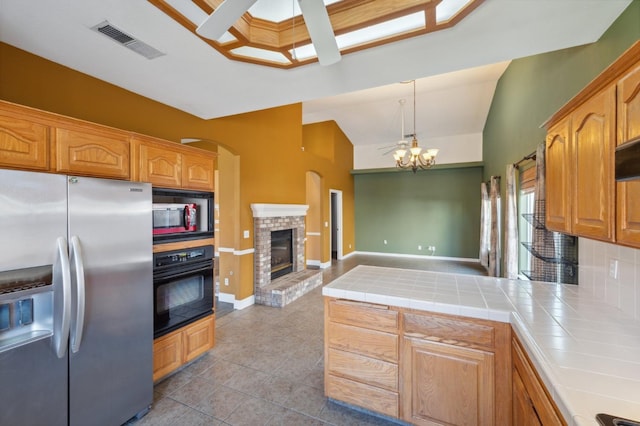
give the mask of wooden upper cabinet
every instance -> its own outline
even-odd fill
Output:
[[[571,219],[571,194],[569,190],[571,172],[570,129],[570,120],[566,118],[549,130],[546,139],[546,223],[547,229],[565,233],[572,233]]]
[[[640,137],[640,64],[625,75],[619,82],[617,86],[617,146],[632,139]],[[617,201],[616,240],[623,244],[640,247],[640,180],[617,182]]]
[[[184,146],[162,140],[134,134],[132,141],[134,164],[136,165],[133,180],[149,182],[158,187],[177,188],[210,191],[214,191],[214,173],[216,166],[216,159],[215,154],[199,149]]]
[[[133,140],[133,145],[135,152],[137,175],[134,180],[152,183],[154,186],[180,188],[182,185],[182,158],[179,151],[151,139],[143,139],[136,136]]]
[[[610,86],[592,97],[577,108],[571,115],[573,163],[573,181],[575,185],[573,196],[573,232],[578,235],[606,241],[614,241],[614,189],[614,158],[616,90],[615,86]]]
[[[49,127],[32,121],[27,118],[21,118],[9,113],[5,113],[4,108],[0,109],[0,167],[5,167],[22,169],[43,170],[49,170]]]
[[[129,137],[126,132],[108,129],[79,126],[80,127],[56,127],[52,147],[52,168],[55,172],[122,179],[130,179],[130,152]]]
[[[182,185],[186,188],[210,191],[214,191],[214,171],[216,168],[215,156],[190,153],[184,153],[182,156]]]

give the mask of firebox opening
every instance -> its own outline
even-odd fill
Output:
[[[287,274],[293,271],[292,234],[292,229],[285,230],[271,231],[271,280]]]

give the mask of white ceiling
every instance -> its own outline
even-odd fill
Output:
[[[400,137],[400,99],[406,99],[407,134],[413,129],[411,85],[398,83],[417,78],[417,134],[427,132],[430,137],[482,132],[497,80],[512,59],[584,44],[596,41],[632,0],[487,0],[454,28],[343,56],[339,63],[328,67],[313,64],[287,70],[230,61],[145,0],[0,0],[0,40],[19,48],[202,118],[209,119],[303,101],[304,123],[335,119],[354,145],[393,143]],[[105,20],[167,55],[149,60],[88,29]],[[259,0],[263,5],[277,0]]]

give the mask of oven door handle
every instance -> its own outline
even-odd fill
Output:
[[[196,265],[192,265],[192,268],[180,267],[179,269],[175,266],[167,268],[169,269],[158,270],[154,271],[153,276],[154,280],[161,279],[172,278],[176,278],[187,275],[191,275],[195,273],[202,272],[207,272],[212,271],[213,267],[213,260],[209,260],[205,262],[200,262]]]

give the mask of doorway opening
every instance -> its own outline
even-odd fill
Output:
[[[331,259],[341,260],[343,258],[342,241],[342,191],[338,190],[330,190],[330,239]]]

